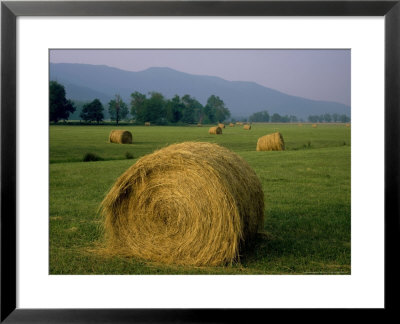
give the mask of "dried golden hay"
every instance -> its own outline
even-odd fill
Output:
[[[350,124],[348,123],[346,123],[346,127],[350,127]]]
[[[312,124],[313,129],[314,128],[317,128],[317,124]]]
[[[229,124],[230,127],[234,127],[234,124],[232,123]]]
[[[251,125],[246,124],[246,126],[245,124],[243,128],[246,130],[251,130]]]
[[[206,265],[211,266],[231,263],[239,260],[239,254],[245,243],[252,239],[264,222],[264,200],[261,184],[256,174],[246,162],[236,154],[216,144],[197,142],[186,142],[172,145],[145,156],[140,159],[120,176],[101,204],[101,210],[104,217],[104,228],[108,251],[113,254],[131,256],[158,262],[201,266]]]
[[[202,127],[202,125],[203,124],[199,123],[198,122],[197,127]]]
[[[123,130],[112,130],[110,133],[109,137],[109,141],[112,143],[127,144],[132,144],[132,136],[131,132]]]
[[[150,126],[150,122],[145,122],[145,126]]]
[[[222,134],[222,129],[218,126],[213,127],[209,128],[209,134]]]
[[[280,151],[285,150],[285,146],[283,138],[281,134],[282,133],[277,132],[276,133],[270,134],[263,136],[258,139],[257,144],[256,150],[259,151]]]
[[[218,127],[223,128],[225,128],[225,124],[221,123],[220,124],[219,122]]]

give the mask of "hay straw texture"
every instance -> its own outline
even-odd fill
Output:
[[[243,129],[244,128],[246,130],[251,130],[251,125],[244,125]]]
[[[348,123],[346,123],[346,127],[350,127],[350,124]]]
[[[145,122],[145,126],[150,126],[150,122]]]
[[[231,263],[239,260],[239,254],[245,242],[252,239],[264,222],[264,201],[261,183],[253,170],[242,158],[227,149],[216,144],[197,142],[185,142],[172,145],[145,156],[140,159],[119,177],[103,201],[101,207],[104,218],[104,228],[109,250],[121,255],[131,256],[158,262],[202,266],[211,266]]]
[[[221,128],[225,128],[225,124],[221,123],[220,123],[217,125]]]
[[[285,150],[285,146],[283,138],[281,134],[282,133],[277,132],[276,133],[270,134],[263,136],[258,139],[257,144],[256,150],[259,151],[281,151]]]
[[[209,134],[222,134],[222,129],[218,126],[213,127],[209,128]]]
[[[109,139],[110,143],[127,144],[132,144],[132,136],[131,132],[123,130],[113,130],[110,132]]]
[[[234,127],[234,124],[232,123],[229,124],[230,127]]]
[[[314,128],[317,128],[317,124],[312,124],[313,129]]]

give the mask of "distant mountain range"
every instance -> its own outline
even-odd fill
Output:
[[[290,95],[265,87],[253,82],[229,81],[213,76],[196,75],[180,72],[169,68],[155,67],[139,72],[131,72],[103,65],[73,64],[61,63],[55,64],[50,62],[50,79],[59,82],[65,86],[67,98],[78,101],[91,101],[96,98],[107,104],[118,93],[129,106],[130,100],[130,94],[136,91],[146,94],[152,91],[160,92],[167,98],[171,98],[176,94],[180,96],[187,94],[195,98],[204,106],[209,96],[213,94],[220,97],[231,112],[232,117],[247,117],[256,112],[266,110],[271,114],[276,113],[283,115],[294,115],[305,120],[310,115],[320,115],[326,113],[334,113],[350,115],[350,107],[340,103],[324,101],[317,101]]]

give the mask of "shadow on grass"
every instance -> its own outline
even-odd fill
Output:
[[[278,258],[287,255],[294,253],[294,243],[275,236],[265,231],[257,233],[257,236],[243,247],[240,260],[241,264],[245,266],[251,266],[252,264],[256,264],[261,260],[269,260]]]

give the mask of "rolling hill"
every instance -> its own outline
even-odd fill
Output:
[[[180,96],[188,94],[195,98],[205,106],[208,97],[213,94],[219,96],[225,103],[231,112],[232,117],[247,117],[255,112],[268,110],[270,114],[275,113],[282,115],[294,115],[305,120],[310,115],[320,115],[326,113],[334,113],[350,115],[350,107],[340,103],[314,100],[293,96],[265,87],[253,82],[229,81],[214,76],[196,75],[180,72],[169,68],[155,67],[137,72],[126,71],[103,65],[73,64],[61,63],[55,64],[50,62],[50,79],[58,82],[64,85],[69,99],[80,101],[90,101],[98,97],[105,105],[116,93],[120,94],[124,101],[129,104],[130,100],[130,94],[136,91],[147,94],[148,92],[155,91],[162,93],[166,98],[172,98],[176,93]]]

